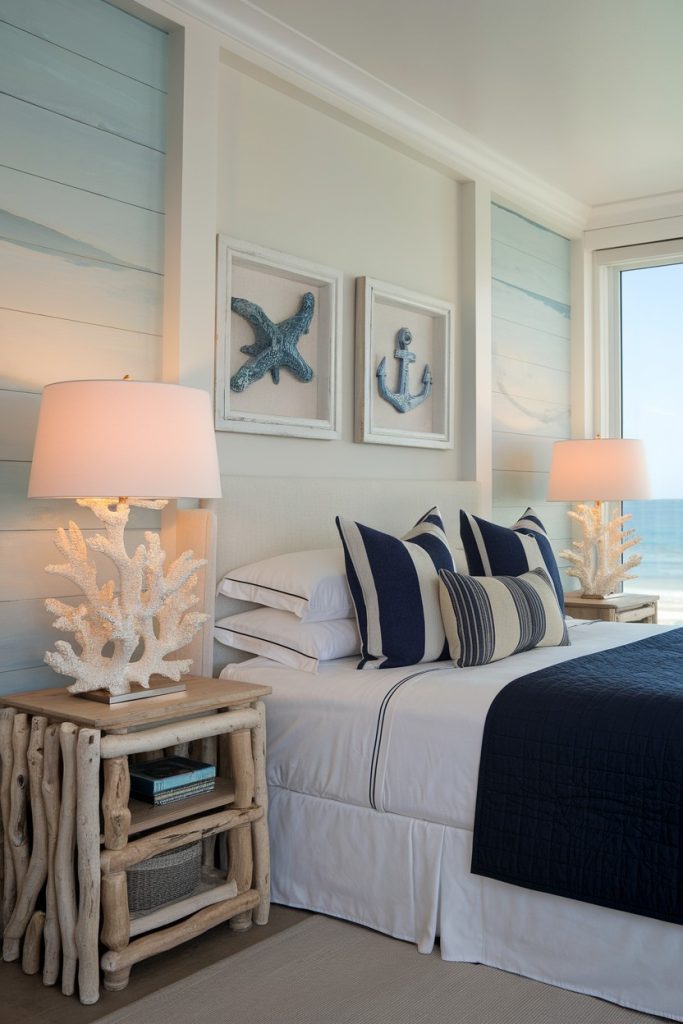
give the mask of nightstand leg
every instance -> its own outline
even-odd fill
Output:
[[[252,755],[250,730],[240,730],[230,734],[229,738],[233,777],[235,788],[234,806],[241,809],[251,807],[254,795],[254,767]],[[251,888],[253,869],[252,837],[250,824],[230,830],[227,837],[228,851],[228,866],[227,881],[236,881],[238,895]],[[234,931],[245,931],[251,927],[253,913],[249,910],[230,919],[230,928]]]
[[[13,758],[12,741],[13,722],[16,712],[14,708],[3,708],[0,712],[0,811],[2,818],[3,846],[2,852],[3,862],[3,881],[1,925],[3,929],[10,918],[16,901],[16,882],[9,835],[10,797]]]
[[[59,724],[52,724],[46,729],[44,745],[44,768],[42,786],[42,792],[47,822],[48,844],[48,872],[45,898],[46,904],[46,915],[44,931],[45,954],[43,972],[43,984],[47,986],[54,985],[59,975],[61,948],[55,874],[55,855],[59,829],[59,818],[61,797]]]
[[[99,1000],[99,952],[98,948],[100,907],[99,790],[100,744],[100,730],[80,729],[77,746],[77,830],[79,897],[79,908],[76,934],[79,962],[79,995],[81,1003],[92,1004]]]
[[[59,920],[63,955],[61,988],[63,995],[73,995],[77,963],[76,928],[77,907],[73,863],[75,843],[76,807],[76,746],[78,730],[73,723],[63,723],[60,728],[60,743],[63,763],[62,798],[60,807],[59,828],[55,853],[55,880]]]
[[[123,990],[128,986],[131,972],[131,965],[117,970],[113,970],[109,971],[105,969],[103,973],[103,985],[105,990],[114,992]]]
[[[256,925],[263,925],[268,922],[270,903],[270,859],[267,817],[268,813],[268,797],[266,777],[266,737],[265,706],[262,701],[257,701],[254,706],[259,715],[259,724],[252,732],[252,750],[255,776],[254,795],[255,804],[263,808],[263,817],[252,824],[254,853],[254,886],[260,895],[260,902],[253,912]]]

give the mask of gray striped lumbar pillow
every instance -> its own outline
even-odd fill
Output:
[[[559,608],[553,583],[545,569],[538,568],[520,576],[482,577],[465,576],[442,569],[440,573],[439,593],[442,617],[452,659],[458,667],[483,665],[535,647],[546,646],[564,646],[569,644],[568,634],[562,613]]]

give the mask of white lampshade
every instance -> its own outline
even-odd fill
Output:
[[[548,488],[548,499],[552,501],[607,501],[638,500],[650,497],[643,442],[638,439],[595,439],[558,441],[554,443]]]
[[[65,498],[135,497],[140,498],[220,497],[221,493],[219,469],[210,401],[207,392],[175,384],[118,380],[80,380],[50,384],[43,391],[28,492],[30,497]]]

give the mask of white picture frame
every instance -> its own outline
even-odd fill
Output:
[[[356,438],[358,442],[442,449],[452,449],[454,445],[454,305],[446,301],[412,292],[391,284],[364,277],[356,278]],[[403,329],[410,330],[410,340],[406,343],[416,358],[407,365],[407,394],[418,395],[425,386],[423,378],[426,365],[430,368],[432,380],[429,396],[414,408],[401,413],[380,394],[377,372],[382,359],[386,360],[384,381],[388,389],[395,394],[401,393],[401,364],[405,365],[402,358],[395,358],[399,348],[398,333]]]
[[[341,404],[342,272],[225,235],[217,235],[217,293],[215,395],[215,425],[217,430],[333,440],[341,437]],[[286,367],[281,370],[277,385],[269,371],[240,391],[231,390],[231,381],[239,368],[253,361],[253,357],[240,351],[242,346],[254,344],[255,332],[249,321],[232,310],[233,298],[244,298],[258,305],[273,323],[280,323],[298,312],[303,296],[310,291],[315,298],[309,330],[301,334],[296,349],[313,371],[313,380],[300,381]]]

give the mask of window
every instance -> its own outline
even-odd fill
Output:
[[[641,438],[645,444],[653,498],[648,501],[623,501],[623,511],[632,515],[631,524],[642,539],[638,549],[643,563],[635,570],[637,578],[626,582],[625,591],[660,594],[659,621],[683,624],[683,461],[680,448],[683,441],[683,241],[655,244],[599,253],[602,297],[606,299],[608,344],[604,356],[602,419],[604,433],[614,436]]]

